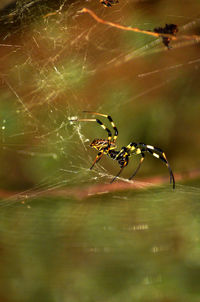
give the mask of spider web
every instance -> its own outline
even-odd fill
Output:
[[[110,8],[103,7],[98,0],[18,0],[2,10],[0,14],[1,39],[0,44],[0,96],[0,157],[1,161],[0,178],[0,254],[1,279],[0,296],[2,301],[70,301],[103,301],[107,302],[130,301],[199,301],[199,170],[200,135],[199,126],[199,78],[200,64],[199,41],[190,37],[200,35],[200,5],[198,1],[151,0],[121,0]],[[106,138],[106,134],[97,123],[71,122],[71,119],[93,117],[84,114],[83,109],[111,115],[119,131],[117,150],[133,141],[153,145],[164,150],[175,175],[176,181],[176,190],[172,190],[167,169],[163,163],[150,156],[146,156],[144,163],[133,183],[127,180],[138,165],[139,158],[132,156],[129,163],[119,180],[110,185],[110,181],[119,171],[119,164],[105,156],[93,169],[89,170],[97,153],[88,146],[94,138]],[[168,24],[177,24],[179,29],[176,40],[169,42],[172,48],[168,50],[163,44],[161,38],[128,31],[97,22],[87,13],[80,13],[84,7],[91,10],[102,20],[147,31]],[[101,117],[101,121],[111,128],[107,120]]]
[[[82,110],[89,110],[111,114],[119,130],[118,149],[132,141],[146,141],[147,143],[160,145],[168,149],[173,163],[180,154],[178,148],[172,154],[173,144],[177,137],[165,133],[165,129],[171,129],[180,122],[178,101],[185,104],[185,100],[196,87],[193,81],[198,75],[200,58],[198,41],[190,39],[172,41],[170,51],[163,45],[161,39],[123,31],[98,23],[87,14],[80,13],[83,7],[87,7],[96,13],[100,18],[124,25],[149,30],[167,23],[178,23],[180,33],[189,34],[198,34],[200,20],[196,12],[199,5],[195,2],[188,7],[180,7],[168,1],[161,1],[152,5],[150,1],[122,1],[108,10],[97,1],[60,1],[56,4],[49,1],[17,1],[13,7],[2,12],[1,19],[4,28],[1,39],[1,148],[2,168],[1,172],[2,192],[9,189],[15,200],[15,191],[28,198],[53,189],[73,186],[108,182],[119,170],[117,163],[105,158],[92,171],[88,170],[96,155],[94,151],[89,149],[89,142],[95,138],[107,137],[97,124],[71,123],[70,118],[83,116]],[[161,165],[150,160],[150,164],[145,164],[142,176],[159,173],[164,174]],[[136,158],[131,168],[124,173],[124,182],[137,162]],[[151,107],[150,120],[145,111],[145,106]],[[179,82],[179,93],[175,93],[173,88]],[[162,122],[162,114],[167,110],[166,119]],[[182,156],[177,163],[177,171],[181,165]],[[194,96],[194,108],[198,107]],[[160,132],[155,130],[161,124]],[[187,82],[187,91],[183,88]],[[157,10],[154,15],[151,10]],[[185,144],[184,138],[180,143]]]

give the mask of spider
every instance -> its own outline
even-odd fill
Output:
[[[126,147],[122,147],[121,150],[116,150],[116,142],[118,135],[118,130],[114,123],[114,122],[110,115],[89,111],[83,111],[83,112],[99,116],[106,117],[110,123],[114,131],[114,137],[111,132],[99,119],[84,119],[79,119],[71,120],[72,122],[77,121],[96,122],[106,131],[108,135],[107,139],[94,139],[90,144],[90,146],[98,151],[98,153],[90,169],[92,169],[97,162],[99,162],[103,155],[106,155],[112,159],[117,161],[120,166],[120,170],[116,176],[112,179],[111,183],[113,183],[118,176],[120,175],[124,168],[128,165],[129,161],[129,157],[133,155],[140,155],[141,157],[139,164],[134,172],[128,180],[132,180],[139,170],[141,165],[144,160],[145,156],[145,152],[149,152],[150,154],[164,162],[167,167],[169,171],[170,177],[170,184],[172,181],[173,189],[175,189],[175,179],[171,168],[164,152],[159,148],[154,147],[154,146],[141,143],[132,142],[128,145]]]
[[[157,33],[171,34],[171,35],[175,36],[178,31],[178,26],[175,24],[166,24],[165,27],[159,27],[154,29],[154,32]],[[164,37],[163,35],[162,40],[164,45],[169,49],[170,49],[170,48],[169,44],[171,40],[170,37]]]
[[[100,0],[100,3],[104,5],[106,7],[110,7],[114,4],[116,4],[120,2],[117,0]]]

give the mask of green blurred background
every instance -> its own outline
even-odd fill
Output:
[[[120,0],[119,4],[107,9],[97,1],[31,1],[19,0],[0,12],[1,37],[0,48],[0,138],[1,142],[0,155],[1,166],[0,175],[0,301],[142,301],[199,301],[200,257],[199,233],[200,227],[199,203],[200,199],[199,180],[200,124],[199,79],[200,71],[199,42],[189,39],[181,39],[171,42],[172,49],[166,50],[161,40],[136,33],[127,32],[96,23],[88,14],[79,14],[83,6],[91,9],[101,18],[124,25],[149,30],[171,23],[179,25],[179,35],[200,35],[200,1],[132,0]],[[89,142],[96,138],[105,138],[105,132],[95,123],[70,123],[70,117],[87,117],[82,110],[90,110],[111,115],[119,130],[118,149],[133,141],[146,143],[162,148],[165,152],[175,175],[185,175],[183,184],[178,181],[174,192],[168,183],[161,187],[136,191],[130,190],[108,192],[102,195],[89,196],[81,193],[86,188],[107,183],[119,170],[118,164],[108,158],[103,158],[93,171],[88,170],[97,153],[89,148]],[[136,180],[158,176],[168,176],[168,169],[158,160],[147,156]],[[123,173],[124,180],[130,176],[139,161],[135,156]],[[198,172],[196,178],[190,179],[194,171]],[[79,200],[70,192],[78,192]]]

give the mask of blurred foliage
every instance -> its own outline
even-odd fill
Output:
[[[160,40],[148,36],[122,31],[97,23],[88,15],[78,13],[85,6],[96,12],[101,18],[125,25],[148,30],[170,23],[178,24],[180,34],[200,34],[200,22],[197,13],[200,8],[199,1],[170,1],[163,0],[151,1],[125,0],[109,9],[104,8],[98,1],[56,1],[18,0],[0,12],[0,69],[0,138],[1,142],[0,155],[1,166],[0,177],[1,216],[0,221],[0,301],[7,301],[115,301],[170,302],[199,301],[199,279],[200,275],[199,254],[199,179],[192,180],[188,178],[183,185],[178,184],[174,193],[169,185],[159,188],[137,192],[127,191],[90,197],[81,201],[68,197],[40,197],[53,189],[62,188],[82,190],[85,186],[108,182],[118,171],[117,163],[105,157],[93,171],[88,170],[97,153],[89,149],[89,142],[95,138],[103,138],[107,136],[96,123],[69,123],[72,116],[85,117],[83,110],[89,110],[111,114],[119,130],[118,149],[132,141],[143,142],[163,148],[175,173],[199,169],[200,135],[199,113],[200,109],[199,94],[199,44],[194,41],[178,40],[171,43],[172,49],[167,50]],[[169,175],[166,167],[159,161],[148,156],[136,178],[157,175]],[[123,177],[129,177],[138,161],[136,156],[123,173]]]
[[[1,234],[0,242],[1,250],[1,301],[31,301],[36,299],[40,301],[122,301],[189,301],[199,301],[199,280],[200,276],[199,255],[200,247],[199,229],[200,225],[199,214],[198,189],[180,186],[175,193],[163,188],[137,193],[107,194],[103,196],[92,197],[80,202],[71,198],[58,199],[46,198],[23,199],[19,200],[15,207],[9,207],[7,201],[1,208],[1,220],[0,224]]]
[[[125,5],[120,4],[106,10],[96,0],[91,3],[75,1],[28,1],[17,1],[10,7],[1,12],[1,25],[2,38],[1,53],[2,103],[5,95],[9,104],[16,107],[16,112],[8,111],[3,119],[7,129],[2,128],[2,158],[10,161],[1,172],[0,178],[4,188],[27,188],[38,184],[42,178],[60,169],[68,169],[68,161],[81,173],[81,167],[87,168],[95,155],[92,151],[88,154],[80,143],[80,135],[73,136],[74,128],[69,125],[68,119],[70,115],[82,115],[81,111],[86,109],[108,113],[113,117],[119,129],[118,149],[132,141],[143,142],[164,148],[174,171],[185,171],[197,168],[199,163],[198,156],[200,147],[199,126],[199,87],[197,79],[199,78],[199,63],[198,59],[199,47],[197,43],[186,46],[184,41],[179,40],[172,43],[172,48],[169,52],[159,41],[141,34],[125,32],[98,24],[87,15],[81,15],[77,13],[85,4],[106,19],[123,24],[151,30],[156,26],[172,22],[178,24],[180,34],[199,33],[199,20],[192,17],[199,6],[197,1],[180,6],[177,1],[125,1]],[[165,174],[163,166],[151,159],[147,159],[139,175]],[[85,139],[105,136],[97,125],[82,125],[81,131]],[[112,173],[117,173],[112,161],[104,160],[102,165]],[[46,168],[43,174],[35,176],[35,164],[38,160],[38,172],[42,164]],[[70,184],[71,173],[65,175]],[[16,118],[22,126],[19,130],[16,122]],[[19,161],[19,152],[24,155]],[[128,167],[126,176],[131,173]]]

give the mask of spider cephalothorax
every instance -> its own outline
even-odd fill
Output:
[[[95,139],[90,143],[90,147],[91,147],[99,151],[105,150],[103,151],[105,152],[107,150],[115,149],[116,147],[115,143],[104,139]]]
[[[111,124],[114,131],[113,138],[111,131],[98,119],[78,119],[74,121],[86,121],[97,122],[108,134],[108,139],[94,139],[90,145],[93,148],[99,151],[90,169],[92,169],[95,164],[101,159],[103,155],[106,155],[112,159],[117,161],[120,166],[120,170],[118,174],[112,179],[111,183],[119,176],[124,168],[128,165],[129,161],[129,157],[133,155],[140,155],[141,157],[140,162],[134,173],[133,173],[129,179],[131,179],[135,176],[139,169],[145,157],[145,153],[147,152],[164,162],[168,169],[170,174],[170,181],[175,189],[175,181],[174,176],[168,161],[164,152],[159,148],[149,145],[142,143],[138,143],[132,142],[128,145],[126,147],[122,147],[121,150],[116,150],[116,145],[115,143],[118,136],[118,131],[111,117],[111,116],[99,113],[87,111],[83,112],[100,116],[106,117]]]

